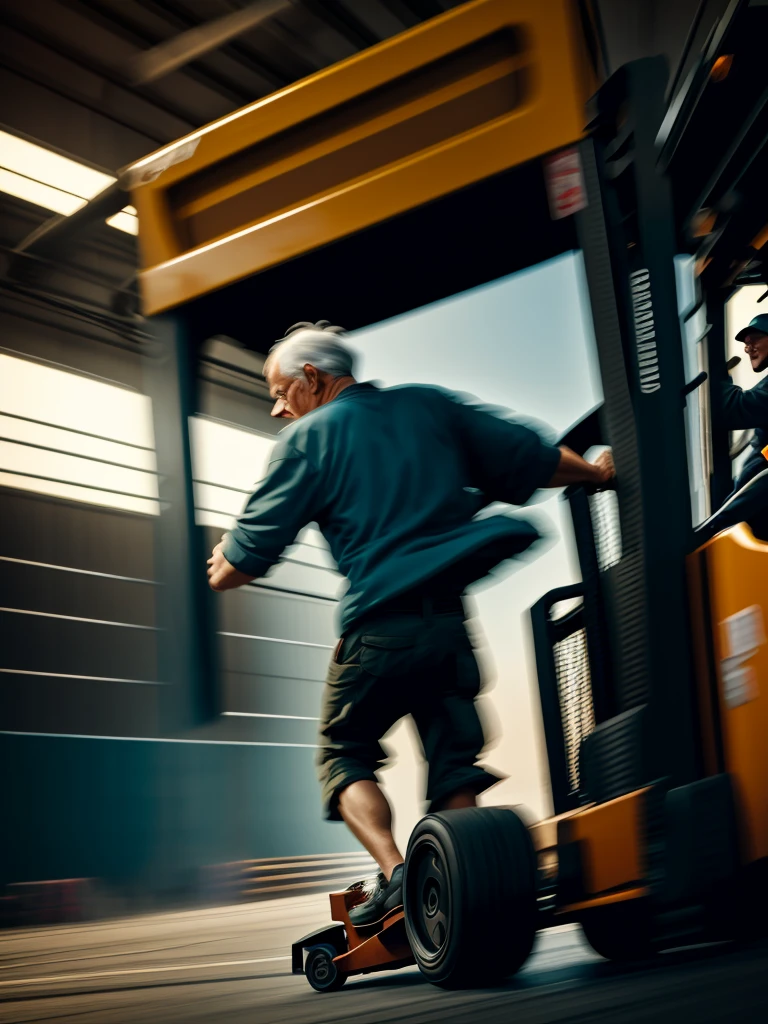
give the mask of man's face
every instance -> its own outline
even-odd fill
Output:
[[[320,405],[321,399],[317,369],[309,364],[304,367],[306,380],[284,376],[277,365],[267,366],[266,378],[270,393],[275,402],[271,415],[276,418],[299,418]]]
[[[752,331],[743,338],[745,351],[755,372],[760,372],[768,366],[768,334],[758,331]]]

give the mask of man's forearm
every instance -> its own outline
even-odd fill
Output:
[[[611,462],[603,458],[594,464],[587,461],[566,447],[560,447],[561,459],[554,475],[547,486],[551,488],[557,488],[581,483],[596,486],[606,485],[613,475]]]

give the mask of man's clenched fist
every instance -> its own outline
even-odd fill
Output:
[[[615,477],[615,469],[612,454],[610,450],[604,450],[597,458],[594,463],[600,475],[599,484],[606,485],[613,481]]]
[[[222,551],[222,543],[225,537],[222,537],[222,541],[214,548],[211,556],[207,562],[208,568],[207,573],[211,589],[218,592],[236,588],[251,581],[254,577],[249,576],[234,568],[226,559]]]

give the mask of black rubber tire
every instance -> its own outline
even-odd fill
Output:
[[[332,946],[322,945],[313,948],[308,953],[305,965],[305,973],[311,987],[319,992],[327,992],[338,991],[346,982],[348,976],[341,972],[333,962],[333,958],[338,954]]]
[[[768,938],[768,862],[764,859],[745,866],[731,885],[727,887],[726,892],[718,892],[718,906],[712,908],[710,903],[710,913],[718,919],[713,931],[713,938],[720,939],[725,938],[748,944]],[[745,892],[749,894],[748,901],[744,896]]]
[[[636,900],[594,908],[584,913],[580,921],[586,937],[594,950],[606,959],[617,962],[625,962],[650,959],[657,951],[653,942],[653,929],[651,911],[644,900]]]
[[[498,984],[521,968],[531,951],[537,926],[536,881],[536,858],[529,831],[514,811],[497,808],[475,808],[430,814],[419,822],[410,839],[405,863],[404,898],[406,931],[413,955],[422,973],[430,982],[448,988],[476,987]]]

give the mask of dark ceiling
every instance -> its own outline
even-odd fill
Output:
[[[0,89],[10,101],[0,116],[11,128],[111,171],[175,138],[456,5],[452,0],[330,0],[289,0],[274,15],[217,48],[151,82],[139,83],[134,69],[140,54],[186,31],[250,6],[253,0],[0,0],[0,15],[6,26],[0,45]],[[80,116],[73,116],[72,104],[82,108]]]
[[[151,82],[138,85],[135,70],[138,58],[146,51],[193,28],[251,6],[252,0],[0,0],[0,89],[5,99],[1,119],[12,129],[110,171],[210,121],[457,5],[460,0],[288,0],[270,17],[217,48]],[[600,5],[612,67],[639,56],[663,52],[676,64],[699,0],[602,0]]]
[[[0,126],[110,173],[199,126],[457,5],[454,0],[260,0],[279,9],[261,22],[176,68],[156,48],[202,25],[244,15],[254,0],[0,0],[0,88],[3,98]],[[136,258],[134,238],[97,223],[46,261],[13,253],[51,215],[30,204],[2,195],[0,199],[0,248],[16,279],[32,289],[44,276],[47,289],[62,290],[79,301],[121,306],[121,295],[130,299]],[[632,58],[663,52],[676,67],[699,0],[600,0],[610,66],[614,68]],[[147,53],[160,59],[160,73],[146,74]],[[700,31],[707,29],[705,16]]]

